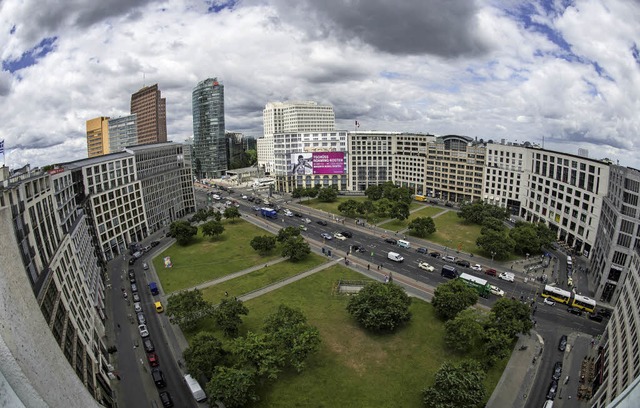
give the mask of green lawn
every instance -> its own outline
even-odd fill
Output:
[[[378,225],[379,227],[387,230],[396,232],[407,228],[409,223],[414,219],[420,217],[432,217],[437,214],[446,211],[441,208],[435,207],[426,207],[412,213],[411,213],[408,219],[401,221],[396,219],[388,221]]]
[[[434,219],[436,226],[436,232],[427,238],[428,240],[448,247],[459,251],[468,253],[481,254],[481,250],[477,247],[475,243],[480,234],[481,226],[475,224],[471,224],[462,219],[457,216],[457,212],[450,211]]]
[[[328,261],[327,258],[311,253],[305,260],[298,262],[283,261],[271,266],[262,268],[245,275],[230,280],[204,289],[202,291],[204,299],[216,305],[225,296],[224,293],[227,292],[229,296],[234,296],[238,297],[254,290],[264,287],[281,280],[298,274],[313,268]]]
[[[422,407],[421,390],[433,381],[433,375],[445,360],[460,360],[446,349],[443,339],[444,326],[435,316],[430,304],[414,299],[411,308],[413,316],[411,323],[393,335],[373,335],[361,329],[345,311],[348,297],[333,294],[333,287],[338,279],[364,279],[361,275],[339,265],[335,265],[307,278],[247,302],[249,313],[245,318],[240,333],[245,334],[247,330],[259,331],[264,318],[282,304],[301,309],[311,323],[320,330],[322,341],[319,352],[308,360],[307,369],[300,374],[289,372],[283,373],[276,382],[268,383],[259,390],[261,399],[254,407]],[[491,372],[486,382],[489,395],[499,380],[505,362]],[[211,329],[222,339],[220,332],[212,328],[212,323],[207,319],[201,323],[200,329]]]
[[[299,204],[304,205],[314,209],[323,211],[343,217],[345,216],[337,210],[338,206],[343,202],[347,201],[351,199],[359,202],[367,200],[367,196],[339,196],[335,202],[322,202],[317,199],[313,199],[302,201]],[[417,209],[424,206],[426,204],[419,202],[413,201],[409,206],[410,211]],[[368,216],[367,221],[372,222],[378,223],[381,220],[374,219]]]
[[[249,244],[250,240],[256,235],[272,235],[260,228],[243,220],[228,221],[224,219],[225,232],[220,236],[212,240],[202,236],[200,231],[191,244],[183,247],[175,244],[153,259],[153,263],[162,285],[164,292],[169,293],[183,289],[251,267],[255,265],[279,258],[280,251],[277,247],[270,256],[261,257]],[[173,264],[173,268],[165,268],[163,260],[164,256],[170,256]]]

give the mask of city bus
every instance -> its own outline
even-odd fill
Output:
[[[263,179],[259,179],[254,182],[254,186],[257,187],[265,187],[271,185],[275,185],[276,182],[275,179],[269,178],[265,178]]]
[[[572,298],[571,306],[581,309],[590,313],[594,313],[596,306],[596,301],[585,296],[580,295],[575,293],[573,300]]]
[[[549,285],[545,285],[545,287],[542,293],[542,297],[550,298],[559,303],[569,304],[572,294],[571,292]]]
[[[478,293],[481,297],[488,298],[491,290],[491,285],[485,280],[466,273],[462,273],[458,278],[465,282],[469,287],[475,288]]]

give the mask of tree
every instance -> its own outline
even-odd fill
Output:
[[[171,323],[178,324],[182,330],[190,330],[196,326],[197,320],[208,314],[212,307],[203,297],[202,292],[198,289],[180,292],[169,297],[167,301],[166,313]]]
[[[258,251],[260,255],[264,256],[270,252],[275,248],[276,244],[276,238],[272,236],[265,235],[263,236],[257,236],[252,239],[250,245],[254,250]]]
[[[458,313],[453,319],[446,321],[445,326],[445,341],[448,346],[458,352],[462,353],[477,349],[482,343],[484,331],[484,327],[487,317],[484,313],[472,308],[468,308]]]
[[[508,218],[509,214],[507,209],[494,205],[485,203],[481,201],[474,201],[476,202],[462,204],[458,213],[459,217],[476,224],[482,225],[487,218],[494,218],[501,220]]]
[[[333,202],[337,199],[338,193],[338,189],[333,186],[326,186],[328,187],[321,188],[318,190],[318,194],[317,196],[319,201],[324,202]]]
[[[209,221],[202,225],[202,232],[203,236],[207,236],[213,238],[217,236],[222,234],[224,231],[224,227],[220,222],[216,221]]]
[[[255,390],[255,377],[253,372],[249,370],[221,366],[216,368],[214,374],[206,387],[206,391],[209,396],[209,402],[211,406],[215,406],[217,401],[221,401],[226,408],[236,408],[243,407],[250,403],[259,400]]]
[[[246,336],[236,339],[232,344],[233,353],[241,366],[245,366],[253,369],[258,377],[264,377],[271,380],[277,379],[278,375],[286,363],[286,358],[284,350],[278,347],[270,334],[248,332]]]
[[[476,290],[468,286],[459,279],[455,279],[440,285],[435,289],[432,303],[437,314],[444,320],[449,320],[455,317],[458,313],[475,304],[478,299],[478,294]]]
[[[366,215],[374,212],[374,205],[372,201],[370,200],[366,200],[361,202],[358,204],[358,213],[362,215]]]
[[[535,225],[538,237],[540,241],[540,247],[549,247],[556,239],[556,233],[549,228],[545,223],[541,222],[536,224]]]
[[[343,202],[338,205],[338,211],[343,214],[349,217],[354,217],[358,214],[359,210],[359,203],[356,201],[352,199],[348,199],[348,200]]]
[[[492,367],[495,363],[509,355],[511,351],[511,346],[513,343],[513,338],[511,338],[506,334],[497,329],[492,327],[489,327],[484,330],[481,350],[482,349],[486,366],[488,368]]]
[[[280,229],[276,238],[277,241],[282,243],[293,237],[299,236],[301,232],[300,229],[301,228],[291,226]]]
[[[521,333],[528,333],[532,327],[531,314],[531,307],[527,304],[513,299],[505,298],[501,298],[492,306],[489,323],[490,326],[497,329],[511,338],[515,338],[516,334]]]
[[[486,390],[483,384],[485,374],[482,368],[478,362],[473,360],[467,360],[457,364],[453,364],[449,362],[445,362],[436,373],[434,385],[426,388],[423,392],[423,398],[424,406],[428,408],[478,408],[486,396]]]
[[[540,244],[535,227],[530,223],[520,223],[509,231],[509,237],[515,242],[515,251],[520,254],[533,253],[538,253],[540,250]]]
[[[220,364],[226,356],[226,352],[222,347],[222,343],[217,339],[213,333],[207,332],[198,332],[191,340],[188,347],[185,350],[183,354],[188,372],[196,378],[204,377],[208,379],[214,374],[216,366]]]
[[[394,203],[390,200],[386,198],[382,198],[373,203],[374,211],[375,215],[380,218],[383,218],[387,217],[393,207]]]
[[[180,245],[186,245],[191,242],[192,238],[196,235],[198,231],[198,227],[192,226],[188,221],[176,221],[170,224],[170,235],[175,238]]]
[[[412,300],[400,286],[393,284],[385,284],[378,282],[369,283],[348,301],[347,310],[364,328],[377,332],[392,332],[406,322],[410,320],[411,316],[409,309]]]
[[[314,198],[318,196],[318,194],[320,186],[319,185],[312,188],[309,188],[305,189],[305,196],[309,197],[310,198]]]
[[[409,217],[410,213],[409,208],[409,204],[408,204],[404,202],[395,202],[395,203],[392,208],[389,215],[392,217],[401,221],[406,219]]]
[[[485,233],[490,230],[496,231],[501,233],[505,233],[504,232],[506,228],[502,220],[496,219],[498,218],[489,217],[484,219],[482,226],[481,233]]]
[[[435,232],[436,230],[435,223],[431,217],[418,217],[409,222],[408,227],[412,234],[418,237],[423,238]]]
[[[504,233],[492,230],[487,230],[478,237],[476,241],[476,245],[484,250],[485,253],[492,254],[492,258],[499,260],[506,259],[513,250],[515,244],[512,239],[504,234]]]
[[[241,300],[233,299],[223,299],[215,310],[213,315],[216,322],[226,336],[233,338],[237,337],[239,331],[239,327],[242,323],[241,315],[248,315],[248,310]]]
[[[292,196],[292,198],[301,198],[305,196],[306,191],[305,190],[307,189],[300,187],[296,187],[298,188],[293,189],[291,194]]]
[[[383,193],[383,189],[382,186],[377,185],[373,185],[368,187],[365,191],[365,195],[372,201],[376,201],[382,198]]]
[[[309,244],[300,236],[296,236],[288,239],[284,242],[282,252],[282,257],[288,257],[291,261],[295,262],[303,259],[307,257],[311,252]]]
[[[224,217],[232,220],[240,217],[241,215],[237,207],[233,206],[228,206],[224,211]]]

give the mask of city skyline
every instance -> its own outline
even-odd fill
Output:
[[[42,165],[86,158],[86,120],[100,116],[119,117],[130,112],[126,96],[157,82],[166,101],[168,139],[180,142],[192,136],[191,89],[196,82],[213,75],[225,81],[226,129],[256,137],[262,135],[262,110],[267,102],[312,100],[334,106],[337,129],[354,130],[354,120],[360,121],[360,129],[462,135],[485,140],[541,143],[547,149],[577,154],[579,148],[587,150],[592,159],[608,158],[638,169],[640,161],[633,153],[638,148],[640,123],[636,107],[640,98],[640,50],[634,39],[640,37],[640,4],[636,2],[583,0],[572,2],[452,1],[404,2],[400,5],[373,3],[346,6],[347,2],[336,0],[325,3],[302,1],[292,8],[290,0],[206,2],[170,1],[159,4],[143,1],[112,7],[81,1],[72,9],[56,3],[1,4],[0,17],[7,25],[0,32],[3,47],[0,77],[0,100],[5,108],[0,114],[0,139],[5,141],[5,164],[15,168],[25,164]],[[26,112],[40,120],[27,120]]]

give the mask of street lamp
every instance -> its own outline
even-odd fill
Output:
[[[491,251],[492,261],[492,262],[494,261],[494,257],[496,253],[495,251]]]

